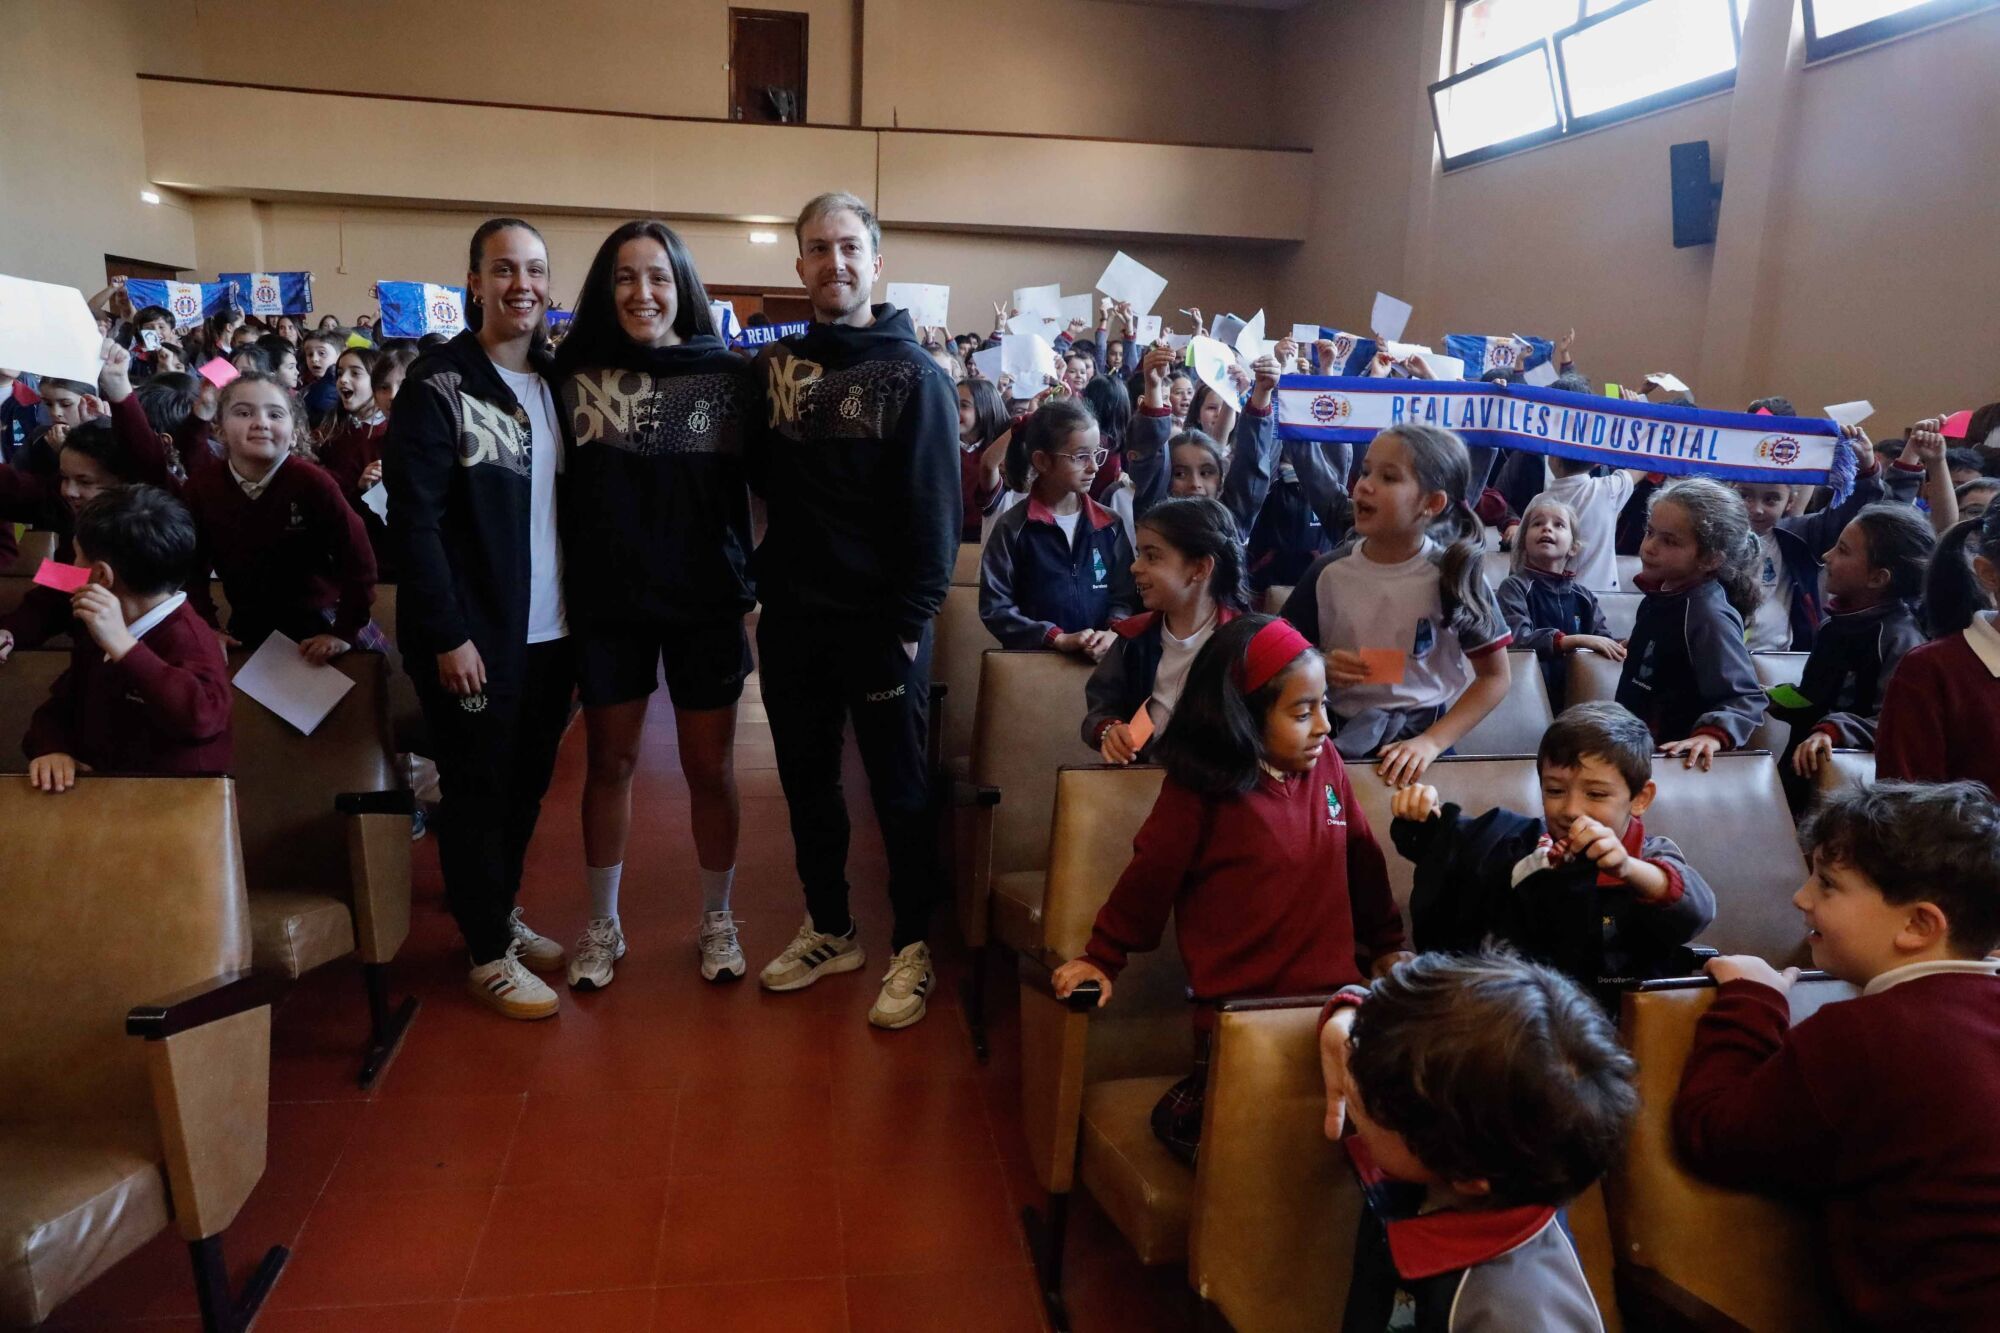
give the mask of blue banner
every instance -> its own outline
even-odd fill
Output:
[[[221,273],[218,280],[222,282],[234,282],[239,289],[239,300],[246,312],[261,318],[310,313],[313,309],[312,273],[303,271],[256,273]]]
[[[381,315],[378,332],[381,337],[417,338],[432,333],[454,336],[465,328],[463,288],[418,282],[382,281],[375,284]]]
[[[243,305],[237,284],[226,280],[209,283],[185,283],[174,281],[127,278],[123,287],[135,311],[148,306],[158,306],[168,310],[176,328],[194,327],[226,305]]]
[[[1475,380],[1495,370],[1524,372],[1551,359],[1555,350],[1553,342],[1523,334],[1518,342],[1514,336],[1446,334],[1444,353],[1464,361],[1466,378]]]
[[[746,348],[762,346],[779,340],[804,334],[812,326],[808,320],[782,324],[767,325],[744,328],[729,336],[728,340],[733,346]]]
[[[1276,401],[1279,438],[1363,444],[1394,425],[1418,423],[1454,430],[1468,445],[1500,447],[1670,475],[1706,475],[1729,481],[1818,484],[1830,479],[1841,428],[1831,420],[1716,411],[1621,400],[1520,385],[1348,377],[1288,376],[1280,380]]]
[[[1334,376],[1359,376],[1365,373],[1377,350],[1375,339],[1321,326],[1320,337],[1335,344],[1334,358],[1339,364],[1332,367],[1319,367],[1320,374]],[[1311,350],[1317,366],[1317,349]]]

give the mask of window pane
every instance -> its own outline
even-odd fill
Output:
[[[1457,56],[1454,74],[1527,45],[1577,21],[1578,11],[1576,0],[1475,0],[1460,7]],[[1602,5],[1615,0],[1595,0]]]
[[[1813,11],[1816,34],[1821,38],[1870,22],[1921,7],[1931,0],[1814,0]]]
[[[1444,155],[1453,159],[1489,146],[1556,127],[1560,121],[1551,81],[1548,51],[1545,45],[1481,74],[1434,93]]]
[[[1580,119],[1732,70],[1737,60],[1735,33],[1727,0],[1655,0],[1575,33],[1560,36],[1572,118]]]

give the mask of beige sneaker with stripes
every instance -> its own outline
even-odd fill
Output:
[[[472,967],[468,977],[468,989],[475,998],[499,1014],[512,1019],[533,1020],[554,1016],[559,1010],[559,1001],[555,992],[524,966],[521,959],[522,944],[517,940],[509,944],[508,952],[499,960]]]

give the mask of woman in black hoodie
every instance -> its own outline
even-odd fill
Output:
[[[746,572],[751,538],[743,449],[744,425],[762,404],[746,358],[728,348],[713,327],[707,295],[678,235],[656,220],[619,226],[602,244],[585,280],[570,331],[557,358],[556,382],[572,438],[564,481],[564,537],[570,622],[580,642],[580,684],[589,744],[582,827],[593,916],[570,958],[569,984],[586,991],[607,985],[625,948],[616,902],[631,819],[631,786],[650,697],[663,667],[675,717],[680,760],[687,783],[704,900],[699,945],[704,978],[738,978],[746,971],[729,900],[737,847],[739,806],[732,762],[736,705],[752,664],[742,621],[755,601]]]
[[[527,222],[503,217],[480,225],[470,243],[466,331],[421,357],[408,370],[382,449],[391,541],[399,560],[398,640],[424,712],[443,793],[436,832],[447,899],[472,955],[468,986],[475,997],[507,1017],[536,1020],[557,1012],[557,995],[528,970],[557,971],[565,961],[562,946],[526,927],[516,903],[526,853],[571,707],[576,665],[564,611],[556,497],[562,445],[561,419],[547,377],[552,368],[543,329],[548,303],[549,262],[543,238]]]

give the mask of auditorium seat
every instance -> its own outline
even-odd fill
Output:
[[[25,774],[28,761],[22,749],[22,742],[33,714],[48,697],[54,681],[70,665],[71,653],[65,650],[16,650],[0,668],[0,774]]]
[[[1134,955],[1116,982],[1112,1001],[1103,1009],[1075,1007],[1053,995],[1050,962],[1082,955],[1096,916],[1129,856],[1130,843],[1156,799],[1164,771],[1154,766],[1066,766],[1058,776],[1055,821],[1065,842],[1048,874],[1040,950],[1019,959],[1023,1123],[1034,1174],[1051,1199],[1046,1215],[1029,1209],[1024,1215],[1045,1298],[1060,1302],[1068,1194],[1080,1183],[1147,1265],[1185,1259],[1194,1172],[1167,1152],[1150,1131],[1150,1110],[1166,1088],[1192,1070],[1193,1034],[1185,980],[1171,921],[1157,950]]]
[[[983,547],[979,542],[960,543],[955,555],[951,582],[952,586],[966,586],[977,588],[980,583],[980,569]]]
[[[1604,591],[1596,594],[1611,637],[1621,640],[1628,638],[1632,632],[1639,605],[1644,595],[1637,592],[1616,592]]]
[[[1631,588],[1636,586],[1635,581],[1641,572],[1642,566],[1641,558],[1636,555],[1618,555],[1616,559],[1619,578],[1621,588]]]
[[[1717,919],[1696,941],[1728,953],[1752,953],[1781,966],[1804,960],[1804,939],[1799,917],[1789,900],[1806,876],[1781,783],[1768,753],[1740,750],[1717,755],[1709,772],[1685,768],[1679,760],[1655,756],[1653,772],[1659,795],[1644,820],[1647,832],[1670,837],[1710,883],[1718,898]],[[1474,817],[1498,805],[1537,818],[1542,808],[1534,759],[1450,757],[1434,761],[1422,780]],[[1390,882],[1398,904],[1407,911],[1414,868],[1395,851],[1389,835],[1391,791],[1369,764],[1356,764],[1349,775],[1356,799],[1387,857]]]
[[[9,564],[0,568],[0,575],[31,577],[44,559],[53,559],[58,543],[58,534],[47,530],[31,529],[20,535],[17,544],[17,553]]]
[[[1640,1305],[1672,1313],[1676,1326],[1778,1330],[1831,1328],[1837,1323],[1824,1297],[1830,1285],[1818,1258],[1822,1246],[1815,1219],[1804,1209],[1764,1196],[1726,1189],[1695,1179],[1679,1165],[1672,1143],[1671,1110],[1699,1018],[1715,997],[1715,988],[1704,979],[1655,983],[1624,996],[1622,1022],[1625,1039],[1638,1064],[1641,1105],[1623,1162],[1606,1181],[1612,1231],[1618,1247],[1620,1289],[1629,1294],[1627,1314],[1635,1316]],[[1852,997],[1854,989],[1838,980],[1802,980],[1790,989],[1792,1020],[1799,1023],[1824,1004]]]
[[[401,782],[390,737],[388,664],[380,654],[354,650],[332,664],[356,684],[309,737],[239,691],[235,692],[232,722],[244,858],[248,872],[255,965],[293,978],[359,950],[369,1014],[369,1033],[360,1074],[361,1086],[370,1087],[394,1052],[417,1006],[413,996],[392,1010],[385,970],[410,931],[410,841],[413,798]],[[240,651],[231,654],[232,673],[248,656]]]
[[[1828,762],[1822,766],[1816,780],[1817,789],[1822,795],[1852,787],[1868,787],[1876,781],[1875,757],[1873,751],[1842,749],[1835,749],[1830,753]]]
[[[0,860],[0,942],[11,971],[9,1018],[0,1034],[0,1327],[38,1326],[71,1297],[171,1224],[189,1245],[201,1305],[219,1316],[203,1326],[218,1333],[246,1328],[287,1254],[279,1247],[265,1256],[241,1299],[229,1294],[221,1238],[265,1171],[272,985],[252,974],[245,880],[229,778],[85,778],[63,796],[46,796],[17,779],[0,782],[0,820],[8,848]]]
[[[1615,697],[1624,664],[1594,652],[1580,652],[1566,654],[1566,704],[1572,706],[1583,702],[1612,701]]]
[[[1085,709],[1084,686],[1093,668],[1087,659],[1055,652],[994,650],[982,654],[970,762],[970,780],[955,811],[956,904],[963,939],[975,950],[967,1012],[977,1048],[984,1052],[984,948],[991,937],[1019,953],[1036,954],[1042,943],[1041,916],[1057,767],[1094,758],[1079,736]]]
[[[1486,551],[1483,557],[1483,572],[1489,587],[1496,590],[1512,573],[1512,553],[1495,550]]]
[[[1531,755],[1537,752],[1541,738],[1553,717],[1544,677],[1533,651],[1508,651],[1510,674],[1508,693],[1495,708],[1453,746],[1454,753],[1471,756]]]
[[[19,607],[29,588],[33,586],[30,574],[0,573],[0,615],[10,613]]]
[[[979,615],[977,586],[954,585],[948,588],[934,625],[932,667],[933,697],[931,724],[938,734],[938,749],[945,774],[960,780],[968,776],[982,653],[998,646]]]

